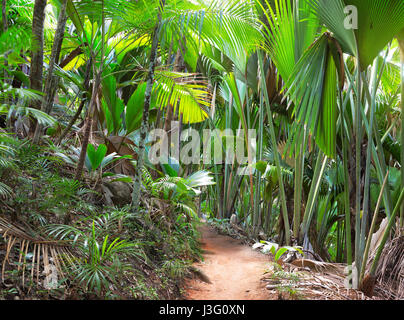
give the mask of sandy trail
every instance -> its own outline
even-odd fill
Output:
[[[264,283],[260,281],[265,271],[268,266],[269,258],[253,250],[239,241],[229,237],[218,234],[205,224],[201,227],[202,239],[202,247],[204,251],[205,261],[194,265],[210,278],[211,284],[203,282],[198,279],[192,279],[186,284],[187,300],[266,300],[270,299],[270,295],[266,289]]]

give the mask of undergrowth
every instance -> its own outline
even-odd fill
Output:
[[[9,196],[3,196],[0,202],[1,215],[15,226],[21,227],[31,237],[67,242],[71,256],[59,254],[56,262],[51,257],[47,267],[45,257],[40,252],[41,271],[37,277],[30,275],[36,273],[34,261],[35,253],[33,247],[21,251],[21,244],[15,244],[5,264],[4,277],[0,286],[0,299],[24,299],[28,298],[55,299],[173,299],[181,296],[181,283],[188,274],[190,265],[201,257],[195,220],[175,211],[176,216],[143,209],[136,213],[131,212],[130,207],[116,207],[106,206],[101,195],[87,179],[83,184],[71,179],[73,170],[55,154],[62,151],[53,146],[36,146],[25,140],[20,141],[12,139],[13,151],[12,165],[0,167],[1,182],[11,190]],[[0,235],[0,262],[5,259],[6,248],[9,243]],[[56,268],[59,263],[60,269]]]

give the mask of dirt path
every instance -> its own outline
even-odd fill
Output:
[[[265,270],[268,266],[269,258],[253,250],[239,241],[223,235],[219,235],[207,225],[203,225],[201,228],[205,261],[194,265],[208,277],[211,283],[205,283],[198,279],[193,279],[188,282],[186,287],[188,300],[266,300],[270,299],[270,295],[261,280]]]

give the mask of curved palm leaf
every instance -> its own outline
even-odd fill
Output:
[[[287,92],[291,99],[295,104],[295,114],[296,120],[293,126],[292,134],[291,138],[297,140],[296,136],[301,134],[301,132],[304,128],[303,123],[307,124],[313,134],[315,134],[317,143],[324,153],[331,158],[335,158],[336,146],[336,130],[337,108],[336,102],[337,82],[337,73],[336,64],[330,46],[331,39],[329,35],[325,34],[317,40],[309,50],[308,49],[296,66],[293,73],[286,85],[289,88]]]
[[[183,114],[183,123],[196,123],[204,121],[208,117],[208,113],[207,109],[210,105],[210,97],[209,93],[206,89],[206,85],[205,81],[196,75],[192,74],[181,73],[166,71],[156,71],[155,78],[154,91],[157,95],[157,103],[161,108],[166,107],[170,104],[174,107],[174,114],[178,108],[179,114]]]
[[[215,47],[232,60],[235,65],[241,72],[245,72],[249,55],[254,52],[257,44],[262,40],[262,36],[259,30],[259,25],[256,18],[256,12],[253,1],[243,0],[244,1],[233,0],[224,2],[215,0],[206,8],[201,7],[201,10],[185,10],[173,11],[167,10],[167,16],[164,23],[164,27],[166,31],[163,35],[168,39],[174,34],[186,37],[188,45],[194,46],[202,53],[210,47]],[[161,43],[169,43],[169,41],[163,39]]]
[[[322,21],[329,30],[333,32],[334,36],[338,41],[345,52],[358,57],[363,70],[370,65],[384,47],[404,28],[404,2],[400,0],[337,0],[333,1],[321,0],[308,0],[321,18]],[[356,7],[358,14],[358,28],[354,30],[346,27],[345,21],[346,15],[343,9],[347,6],[352,6]]]

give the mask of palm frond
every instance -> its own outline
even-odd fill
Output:
[[[307,0],[310,5],[313,9],[316,15],[320,16],[320,21],[333,33],[333,37],[335,37],[340,44],[343,50],[347,53],[354,56],[357,52],[357,47],[355,34],[353,29],[346,28],[345,20],[347,16],[344,10],[347,4],[342,0],[336,0],[332,1],[324,0]],[[365,14],[362,10],[361,15]]]
[[[184,212],[186,214],[190,217],[193,218],[197,218],[197,214],[195,210],[189,206],[183,203],[177,203],[177,208]]]
[[[4,198],[8,198],[12,196],[13,194],[13,192],[11,188],[5,184],[1,182],[0,183],[0,197]]]
[[[263,27],[263,32],[267,41],[263,45],[264,49],[269,53],[283,79],[288,79],[292,73],[296,61],[295,46],[296,41],[295,34],[295,23],[291,1],[279,0],[275,0],[275,10],[273,10],[270,4],[265,0],[268,11],[262,7],[265,14],[268,26],[264,23],[262,23]]]
[[[46,275],[42,285],[48,289],[50,284],[48,275],[52,272],[51,269],[54,268],[57,273],[57,279],[64,279],[65,275],[63,269],[66,260],[75,260],[69,249],[69,245],[60,241],[54,241],[38,236],[32,236],[22,228],[0,217],[0,234],[7,243],[5,257],[2,266],[2,279],[4,279],[7,263],[13,267],[16,267],[16,263],[11,260],[11,254],[13,250],[18,248],[19,255],[17,267],[18,271],[22,270],[22,282],[24,287],[25,275],[30,270],[30,276],[32,282],[36,273],[36,283],[40,286],[40,278],[43,270]],[[32,262],[27,262],[28,252],[32,252]]]
[[[334,41],[329,35],[325,34],[316,41],[310,49],[306,51],[295,67],[294,71],[286,84],[287,90],[287,94],[296,106],[294,112],[296,120],[293,126],[291,140],[298,141],[296,136],[302,134],[303,124],[306,124],[316,138],[316,142],[323,152],[329,157],[334,158],[336,151],[336,130],[337,108],[336,102],[337,90],[337,72],[336,65],[330,44]]]
[[[179,114],[183,114],[183,122],[192,124],[204,121],[208,116],[208,111],[207,109],[210,105],[210,95],[206,88],[206,81],[197,76],[198,75],[166,71],[156,71],[155,78],[155,84],[153,89],[157,96],[157,104],[162,108],[172,105],[174,109],[174,113],[178,110]]]
[[[209,45],[205,48],[211,46],[215,47],[230,59],[241,72],[245,72],[247,64],[248,57],[255,49],[262,36],[259,31],[259,26],[255,9],[254,2],[248,0],[238,1],[234,0],[228,1],[221,1],[215,0],[206,8],[202,8],[199,10],[186,10],[174,12],[169,12],[170,16],[165,20],[164,27],[170,32],[166,32],[166,37],[177,34],[180,39],[183,35],[187,37],[187,42],[199,49],[198,51],[203,52],[203,41]],[[170,41],[164,41],[166,44]]]
[[[210,172],[206,171],[197,171],[189,176],[185,179],[185,183],[190,187],[194,188],[198,187],[202,187],[215,184],[214,179],[211,175],[210,177]]]
[[[346,5],[352,5],[356,7],[358,12],[358,27],[355,31],[360,62],[363,69],[372,64],[374,59],[377,57],[380,52],[404,27],[404,2],[400,0],[344,0]]]

